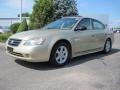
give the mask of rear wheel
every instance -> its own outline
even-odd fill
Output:
[[[69,45],[68,45],[65,43],[59,43],[55,45],[51,53],[50,60],[49,59],[50,64],[52,64],[54,66],[62,66],[66,64],[66,62],[67,64],[71,57],[71,51]]]
[[[111,51],[112,47],[112,43],[110,39],[107,39],[104,46],[104,51],[103,49],[104,53],[109,53]]]

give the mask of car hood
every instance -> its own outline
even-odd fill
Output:
[[[62,30],[32,30],[30,31],[26,31],[12,35],[10,38],[20,39],[24,40],[28,40],[32,38],[39,37],[46,37],[57,33]]]

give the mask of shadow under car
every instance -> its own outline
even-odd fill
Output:
[[[71,66],[79,65],[86,62],[97,59],[100,60],[104,60],[103,56],[104,58],[104,56],[108,56],[119,52],[120,50],[120,49],[112,49],[112,51],[108,54],[104,54],[103,52],[99,52],[85,55],[76,57],[71,60],[68,64],[62,67],[52,67],[51,64],[50,66],[48,62],[29,62],[17,59],[15,61],[16,63],[23,66],[27,68],[38,70],[52,70],[62,68],[73,67]]]

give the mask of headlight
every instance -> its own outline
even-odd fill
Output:
[[[46,39],[41,37],[42,38],[33,38],[29,40],[25,41],[24,45],[27,45],[29,46],[32,45],[30,46],[35,45],[39,45],[43,44]]]

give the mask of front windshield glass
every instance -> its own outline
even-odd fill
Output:
[[[61,19],[60,19],[56,21],[55,21],[48,25],[43,28],[46,29],[51,29],[49,30],[54,29],[65,30],[69,30],[73,28],[76,23],[77,23],[78,19],[74,18],[63,18]]]

